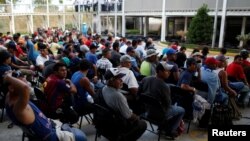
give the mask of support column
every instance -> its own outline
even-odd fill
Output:
[[[123,0],[122,3],[122,36],[125,37],[126,31],[126,23],[125,10],[125,0]]]
[[[30,29],[27,29],[31,32],[29,33],[34,33],[33,28],[34,30],[33,25],[33,15],[29,15],[31,16],[27,16],[28,22],[28,28]]]
[[[122,17],[121,15],[118,19],[118,33],[121,34],[122,34]]]
[[[47,0],[46,5],[47,3],[47,14],[46,12],[47,16],[47,20],[46,18],[47,22],[47,28],[50,27],[50,23],[49,14],[49,1]]]
[[[115,1],[115,13],[114,26],[114,37],[118,36],[117,35],[117,1]]]
[[[220,0],[216,0],[216,6],[214,20],[213,34],[212,41],[212,48],[216,47],[215,46],[216,37],[217,27],[217,21],[218,17],[217,19],[218,13],[218,1]]]
[[[11,0],[11,30],[14,35],[15,32],[15,23],[13,9],[13,0]]]
[[[186,33],[188,28],[188,17],[185,17],[184,26],[184,33]]]
[[[241,34],[242,35],[244,35],[245,34],[245,30],[246,26],[247,17],[243,17],[242,23]],[[239,46],[242,47],[243,47],[243,41],[240,41],[240,42]]]
[[[101,10],[101,2],[98,2],[98,7],[97,11],[98,9],[97,18],[97,24],[96,22],[97,28],[97,32],[100,36],[101,35],[101,31],[102,23],[101,25],[102,22],[100,14]]]
[[[220,32],[219,47],[219,48],[223,48],[224,37],[225,31],[224,33],[225,29],[225,25],[226,17],[227,4],[227,0],[223,0],[223,4],[222,15],[221,20],[221,24],[220,28],[221,26]]]
[[[139,17],[139,23],[140,35],[144,34],[143,33],[143,17]]]
[[[161,32],[161,40],[162,42],[165,41],[166,31],[165,33],[166,29],[166,13],[165,15],[166,11],[165,13],[166,5],[166,0],[163,0],[162,7],[162,17]]]
[[[148,33],[149,23],[149,18],[148,17],[144,17],[144,27],[143,25],[144,29],[144,37],[146,37]]]

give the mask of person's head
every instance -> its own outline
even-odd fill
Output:
[[[200,52],[198,48],[194,48],[191,54],[194,54],[196,52]]]
[[[195,59],[193,58],[188,58],[186,61],[187,69],[192,72],[195,72],[197,69],[197,63]]]
[[[109,48],[111,48],[111,44],[108,40],[105,44],[105,48],[111,49]]]
[[[122,79],[120,79],[126,75],[124,74],[119,72],[118,68],[111,68],[106,71],[104,76],[107,81],[107,85],[116,89],[118,89],[122,88],[123,84]]]
[[[121,55],[120,61],[121,67],[131,68],[132,64],[131,66],[131,57],[128,55],[123,55],[122,57]]]
[[[90,48],[90,52],[95,53],[98,47],[98,45],[94,42],[90,45],[89,50]]]
[[[214,58],[218,61],[218,68],[225,68],[227,65],[227,58],[223,55],[219,55]]]
[[[53,68],[54,74],[60,78],[62,79],[66,78],[67,74],[67,68],[66,64],[59,62],[58,63],[57,62]]]
[[[111,50],[108,48],[107,48],[103,50],[102,53],[103,57],[109,59],[111,58]]]
[[[167,53],[167,59],[170,61],[175,61],[176,59],[176,50],[175,50],[171,48],[167,51],[166,55]]]
[[[133,47],[137,47],[138,43],[137,40],[132,40],[132,45]]]
[[[207,56],[208,53],[209,55],[209,48],[208,47],[204,47],[201,52],[203,55],[203,56]]]
[[[234,62],[240,64],[242,64],[243,59],[241,55],[236,55],[234,58]]]
[[[17,51],[16,45],[14,41],[10,41],[7,45],[7,50],[8,48],[9,53],[13,54],[16,50]]]
[[[135,55],[135,51],[133,47],[128,47],[126,51],[126,53],[130,56],[134,57]]]
[[[48,55],[48,53],[47,46],[43,43],[39,42],[38,44],[38,48],[40,52],[40,54],[44,57]]]
[[[246,60],[249,56],[249,52],[248,51],[244,49],[245,50],[241,50],[240,52],[240,56],[241,55],[243,60]]]
[[[202,54],[199,52],[195,52],[194,55],[193,53],[191,57],[195,59],[197,62],[197,63],[201,63],[202,58]]]
[[[58,37],[55,37],[54,35],[53,40],[54,43],[58,43]]]
[[[227,49],[225,48],[221,48],[220,51],[221,54],[224,55],[227,53]]]
[[[92,65],[87,59],[83,59],[82,61],[81,59],[80,66],[80,70],[83,71],[88,71],[92,66]]]
[[[187,47],[183,46],[180,48],[180,52],[185,53],[186,52],[186,48]]]
[[[157,60],[157,55],[160,54],[155,51],[157,50],[151,49],[150,49],[146,51],[146,55],[148,55],[146,57],[147,61],[152,62],[156,62]]]
[[[126,44],[127,46],[131,46],[132,45],[131,41],[127,41]]]
[[[113,50],[117,51],[118,53],[120,48],[119,45],[119,41],[118,43],[117,41],[113,43]]]
[[[9,52],[5,50],[1,50],[3,51],[0,51],[0,65],[6,64],[7,65],[11,64],[11,56]]]
[[[213,57],[208,57],[207,59],[206,57],[205,64],[209,69],[214,70],[216,69],[219,62]]]
[[[163,79],[164,80],[168,78],[170,74],[170,71],[173,67],[173,65],[170,65],[165,62],[160,62],[156,67],[156,69],[157,77]]]

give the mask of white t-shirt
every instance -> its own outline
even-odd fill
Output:
[[[44,67],[44,63],[47,61],[49,61],[49,56],[47,55],[45,59],[43,56],[39,55],[36,60],[36,65],[38,66],[43,65]]]
[[[124,82],[127,86],[128,84],[128,88],[138,88],[139,86],[137,81],[135,77],[133,72],[127,68],[126,67],[123,67],[119,68],[120,73],[122,73],[127,74],[122,78],[123,84]]]
[[[110,68],[112,68],[113,65],[112,64],[107,58],[102,58],[98,60],[96,66],[98,67],[96,68],[102,69],[106,69],[106,70]]]
[[[127,54],[126,50],[127,50],[128,47],[125,43],[122,47],[121,45],[119,52],[122,53]]]

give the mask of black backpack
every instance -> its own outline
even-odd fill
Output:
[[[232,118],[232,113],[231,115],[232,109],[228,106],[227,106],[219,104],[215,104],[213,108],[213,110],[211,118],[211,122],[212,126],[217,126],[222,127],[229,126],[233,125]]]

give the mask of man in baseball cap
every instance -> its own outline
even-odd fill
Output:
[[[128,105],[126,97],[118,90],[122,87],[122,82],[121,78],[124,77],[125,74],[119,72],[118,68],[111,68],[106,71],[106,72],[104,76],[107,81],[107,86],[104,87],[101,94],[100,95],[102,95],[104,101],[109,108],[116,112],[120,114],[123,118],[131,123],[129,126],[125,127],[120,123],[115,123],[115,121],[114,120],[114,124],[118,124],[113,128],[107,128],[104,126],[113,126],[111,125],[107,125],[107,123],[103,123],[98,127],[102,126],[104,127],[106,131],[104,132],[108,133],[107,138],[111,140],[118,140],[119,137],[115,134],[117,130],[119,130],[123,131],[123,135],[122,140],[136,140],[143,134],[146,129],[147,126],[145,121],[139,119],[139,117],[135,114],[132,111]]]

